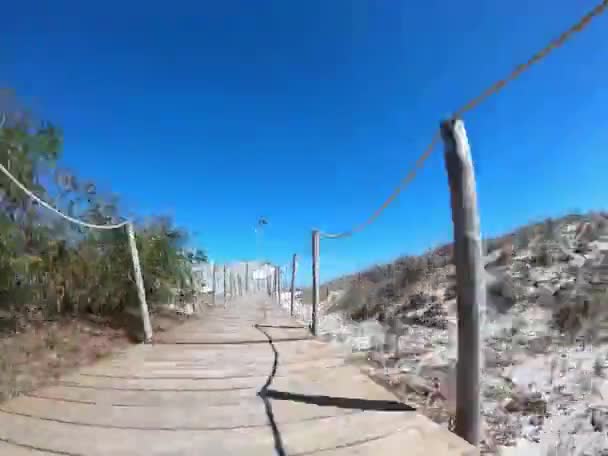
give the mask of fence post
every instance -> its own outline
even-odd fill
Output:
[[[212,303],[214,307],[216,303],[217,282],[216,279],[216,264],[214,261],[213,265],[212,274]]]
[[[224,306],[226,305],[227,297],[227,275],[226,266],[224,263],[223,268],[223,290],[224,302]]]
[[[480,320],[485,307],[486,294],[482,258],[482,248],[474,171],[470,149],[463,122],[459,120],[450,120],[441,123],[441,132],[445,148],[444,157],[449,182],[454,233],[454,258],[456,267],[458,327],[456,416],[455,433],[473,445],[478,446],[480,439],[480,387],[481,365],[480,342]]]
[[[230,295],[230,299],[233,300],[234,299],[235,291],[234,277],[232,269],[230,269],[229,272],[229,279]]]
[[[266,280],[266,291],[269,297],[270,296],[271,296],[270,276],[271,275],[267,273]]]
[[[290,315],[293,316],[294,312],[294,302],[295,286],[295,282],[297,263],[297,255],[293,253],[292,264],[291,286],[290,303]]]
[[[280,266],[275,267],[275,286],[277,303],[280,305],[281,302],[280,297],[281,292],[280,279]]]
[[[247,261],[245,264],[245,293],[248,294],[249,290],[249,266]]]
[[[320,296],[319,291],[319,262],[320,232],[317,230],[313,230],[312,235],[312,313],[311,332],[315,337],[317,334],[317,308]]]
[[[134,228],[132,223],[127,223],[126,227],[129,241],[137,290],[140,306],[140,310],[143,323],[144,337],[144,343],[151,343],[153,335],[149,312],[146,298],[144,284],[137,247],[136,242]]]

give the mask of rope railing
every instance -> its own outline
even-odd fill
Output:
[[[49,203],[45,201],[24,185],[14,176],[10,172],[4,165],[0,163],[0,170],[7,178],[30,198],[35,201],[41,206],[62,218],[74,224],[92,229],[107,230],[119,229],[125,227],[127,232],[134,272],[144,332],[144,341],[148,343],[152,341],[152,329],[146,297],[142,272],[135,237],[135,233],[133,223],[128,220],[115,224],[109,224],[103,225],[86,222],[67,215]]]
[[[608,7],[608,0],[603,0],[565,31],[525,62],[516,66],[511,73],[496,82],[461,107],[452,115],[452,119],[459,119],[466,113],[473,110],[488,98],[504,89],[508,83],[514,80],[531,67],[541,61],[557,48],[563,45],[576,34],[584,30],[591,22],[595,18],[601,15]],[[411,170],[399,183],[395,189],[376,211],[361,223],[349,230],[337,233],[320,232],[321,239],[336,239],[348,237],[363,230],[374,222],[412,181],[436,147],[441,137],[440,132],[437,131],[429,144],[420,156]]]
[[[6,167],[0,163],[0,171],[12,182],[29,197],[45,208],[56,214],[60,217],[77,225],[93,229],[109,230],[121,228],[130,223],[128,220],[115,224],[111,224],[101,225],[89,223],[75,218],[65,214],[39,197],[24,185],[8,171]]]
[[[395,189],[369,217],[349,230],[337,233],[322,232],[316,229],[312,231],[312,253],[313,257],[312,280],[311,332],[317,336],[318,326],[317,320],[320,301],[319,247],[321,239],[342,239],[362,231],[376,220],[414,179],[441,140],[444,145],[444,160],[448,177],[453,227],[453,260],[456,272],[458,333],[457,350],[455,420],[455,433],[476,447],[480,445],[481,431],[481,405],[480,398],[481,372],[483,364],[481,330],[486,304],[486,282],[483,262],[480,223],[477,205],[477,195],[474,168],[464,124],[460,119],[490,97],[504,89],[507,85],[585,28],[608,8],[608,0],[603,0],[564,32],[522,64],[517,65],[506,77],[497,81],[454,112],[449,119],[445,120],[406,176],[401,180]]]

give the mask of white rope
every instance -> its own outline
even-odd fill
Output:
[[[84,222],[63,213],[51,205],[40,198],[22,184],[0,163],[0,170],[17,186],[26,194],[31,198],[36,201],[42,206],[63,218],[75,224],[89,228],[107,230],[120,228],[128,224],[130,221],[124,221],[118,224],[106,225],[100,225]]]

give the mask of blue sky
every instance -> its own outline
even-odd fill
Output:
[[[499,2],[494,0],[430,1],[218,1],[138,2],[25,1],[5,5],[0,68],[0,85],[12,87],[39,112],[63,126],[66,141],[63,165],[121,195],[129,209],[138,213],[169,213],[179,224],[196,233],[195,240],[218,261],[263,257],[286,264],[294,251],[301,255],[301,283],[309,282],[310,228],[341,231],[367,218],[406,173],[430,139],[441,120],[548,42],[594,5],[593,1],[548,0]],[[465,118],[478,173],[482,233],[496,235],[533,219],[577,209],[606,208],[608,164],[608,16],[599,18],[586,31]],[[407,253],[417,253],[450,239],[452,231],[446,178],[440,148],[406,192],[367,230],[348,240],[321,242],[321,270],[323,280]],[[256,238],[253,228],[260,214],[271,222],[263,236]]]

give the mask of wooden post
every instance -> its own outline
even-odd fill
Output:
[[[212,289],[213,291],[212,302],[215,307],[216,301],[216,293],[217,289],[216,284],[217,284],[216,275],[216,270],[217,266],[215,262],[213,265],[212,276],[212,284],[213,282]]]
[[[320,299],[319,288],[320,285],[319,280],[319,262],[320,232],[317,230],[313,230],[312,235],[312,302],[312,313],[311,332],[315,337],[317,334],[317,307]]]
[[[266,290],[268,295],[270,296],[271,294],[270,278],[270,274],[267,274],[266,281]]]
[[[132,223],[127,223],[126,226],[131,253],[138,296],[140,305],[140,311],[143,323],[144,337],[144,343],[151,343],[153,335],[148,307],[146,299],[144,283],[143,279],[135,236],[134,228]]]
[[[458,328],[458,350],[456,398],[456,414],[455,433],[477,447],[480,440],[480,385],[481,368],[480,339],[480,320],[485,307],[486,295],[482,257],[482,247],[474,170],[469,146],[463,122],[459,120],[450,120],[441,123],[441,132],[445,148],[444,158],[449,182],[454,233],[454,256],[456,268]]]
[[[229,272],[229,279],[230,295],[230,299],[233,300],[235,292],[234,291],[235,286],[234,285],[234,277],[232,269],[230,269]]]
[[[277,299],[279,303],[279,307],[281,304],[281,295],[282,291],[281,276],[281,266],[278,266],[277,269]]]
[[[243,284],[241,275],[240,274],[237,276],[238,282],[238,295],[241,296],[242,296],[243,292]]]
[[[279,300],[279,267],[275,265],[274,270],[274,291],[273,289],[274,294],[274,298],[277,303]]]
[[[295,282],[297,263],[297,255],[293,253],[292,264],[291,289],[290,300],[290,315],[292,315],[293,317],[294,311],[294,306],[295,286]]]
[[[227,273],[226,266],[224,263],[223,270],[223,288],[224,302],[224,306],[226,305],[227,297]]]
[[[245,293],[247,294],[249,291],[249,269],[248,262],[246,262],[245,265]]]

